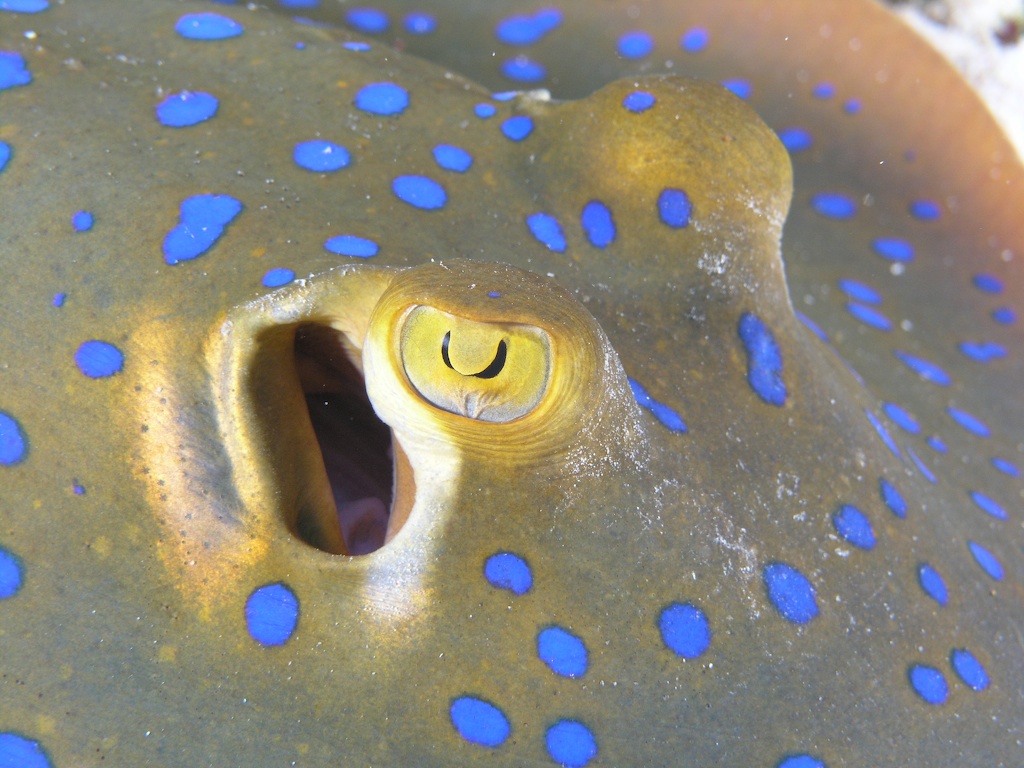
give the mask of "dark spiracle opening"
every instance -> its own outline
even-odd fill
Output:
[[[295,360],[310,419],[330,485],[347,554],[358,555],[373,552],[384,544],[393,504],[394,488],[394,459],[391,430],[375,414],[368,398],[360,370],[352,360],[339,333],[330,327],[305,324],[296,329],[294,345]],[[315,509],[300,510],[296,524],[296,534],[309,544],[320,547],[318,531],[322,528]]]

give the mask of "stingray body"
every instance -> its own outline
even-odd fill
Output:
[[[868,3],[439,4],[322,11],[373,39],[256,9],[170,2],[0,1],[0,257],[4,274],[0,430],[0,760],[13,765],[737,765],[788,768],[973,764],[1011,767],[1024,761],[1022,490],[1021,326],[1024,170],[978,101],[939,58],[887,13]],[[491,91],[545,87],[555,96]]]

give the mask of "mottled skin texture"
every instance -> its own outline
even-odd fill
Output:
[[[0,543],[23,560],[26,584],[0,607],[0,728],[39,740],[55,766],[84,765],[550,765],[542,734],[559,717],[579,718],[597,736],[596,765],[776,765],[785,754],[809,752],[835,767],[1021,763],[1022,640],[1021,483],[988,467],[989,455],[1021,459],[1021,325],[995,328],[969,277],[979,270],[999,275],[1007,288],[998,301],[1021,309],[1021,167],[965,85],[894,19],[863,3],[649,3],[634,20],[622,4],[575,3],[545,50],[556,97],[581,97],[638,68],[603,54],[599,44],[640,23],[669,42],[699,19],[717,43],[686,72],[755,80],[754,106],[774,129],[798,122],[815,132],[815,148],[795,159],[794,207],[778,245],[791,185],[787,154],[753,112],[716,86],[650,76],[641,86],[659,96],[658,111],[634,116],[618,106],[634,82],[614,83],[578,102],[511,101],[488,123],[471,116],[488,91],[382,45],[359,55],[338,48],[345,35],[234,8],[246,35],[213,44],[182,41],[171,30],[190,3],[69,2],[38,17],[0,15],[0,49],[23,51],[35,82],[0,93],[0,136],[15,152],[0,178],[3,332],[0,406],[17,417],[31,442],[24,462],[0,469]],[[358,327],[372,311],[366,270],[319,278],[272,293],[258,285],[268,267],[287,265],[301,277],[358,261],[325,252],[324,239],[350,231],[381,243],[373,266],[399,268],[458,257],[510,263],[555,280],[580,303],[548,288],[559,313],[597,320],[629,375],[686,418],[689,434],[672,434],[632,402],[614,365],[596,377],[608,399],[589,429],[544,452],[493,457],[501,427],[487,425],[455,449],[457,467],[440,487],[421,477],[407,526],[378,553],[355,559],[320,552],[293,535],[298,510],[323,502],[325,480],[301,440],[305,417],[282,329],[300,318]],[[184,197],[202,192],[234,194],[246,207],[214,249],[194,262],[165,266],[159,249]],[[928,454],[938,485],[884,447],[862,413],[897,399],[950,445],[947,455]],[[783,409],[764,404],[749,388],[736,319],[753,310],[774,330],[790,395]],[[260,648],[246,632],[241,606],[256,585],[285,580],[301,599],[300,628],[284,648]],[[929,707],[906,684],[909,663],[942,666],[952,647],[970,647],[994,681],[978,694],[947,673],[949,702]],[[775,558],[789,561],[814,581],[822,614],[802,628],[782,619],[766,598],[760,570]],[[513,725],[510,740],[493,752],[459,738],[447,716],[451,698],[468,693],[499,703]],[[685,662],[664,647],[655,622],[661,607],[687,600],[705,609],[715,636],[705,655]],[[555,678],[535,656],[536,631],[555,622],[585,638],[591,663],[584,679]],[[847,316],[833,285],[843,275],[885,286],[887,314],[914,327],[882,335]],[[178,132],[152,119],[158,90],[207,89],[222,98],[216,119]],[[326,178],[294,167],[291,147],[319,132],[350,147],[354,165]],[[536,585],[523,597],[496,590],[480,576],[483,559],[500,548],[526,556]],[[455,67],[490,87],[509,87],[476,58],[500,10],[489,2],[478,25],[463,24]],[[351,108],[358,87],[386,79],[406,86],[413,102],[399,118],[376,118]],[[443,211],[416,211],[390,194],[391,177],[421,172],[444,181],[449,200]],[[87,380],[71,362],[79,342],[100,337],[125,350],[125,371],[109,379]],[[858,254],[871,238],[895,230],[912,237],[921,254],[902,277]],[[830,516],[844,502],[868,512],[880,544],[869,554],[836,539]],[[588,246],[576,223],[580,207],[595,196],[614,210],[619,238],[605,251]],[[874,200],[853,223],[826,222],[807,208],[808,195],[824,188]],[[685,186],[695,202],[692,226],[674,231],[658,223],[652,202],[664,185]],[[522,220],[539,209],[559,216],[570,247],[558,255],[532,239]],[[945,390],[922,381],[892,360],[895,345],[940,363],[955,379]],[[864,114],[854,119],[809,98],[806,83],[821,80],[862,99]],[[477,158],[468,175],[440,175],[429,149],[440,141],[460,144]],[[1002,341],[1011,356],[984,367],[959,356],[954,343],[977,335]],[[951,589],[945,609],[924,598],[914,576],[920,560],[938,563]],[[965,539],[978,539],[1002,560],[1006,579],[992,582],[967,555]],[[496,122],[511,113],[534,115],[536,132],[521,145],[501,137]],[[994,428],[983,446],[942,412],[952,402]],[[821,324],[866,385],[794,317],[790,300]],[[902,212],[919,195],[947,201],[940,222],[915,223]],[[878,477],[897,483],[911,510],[901,522],[878,502]],[[481,278],[515,293],[515,280],[484,267],[455,275],[449,294]],[[982,487],[1011,512],[1006,523],[984,516],[965,495]],[[98,214],[94,231],[76,236],[67,221],[81,207]],[[340,309],[327,289],[341,275],[353,298]],[[724,271],[709,268],[706,255],[729,256]],[[49,301],[63,289],[70,297],[59,311]]]

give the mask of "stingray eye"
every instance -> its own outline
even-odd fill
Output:
[[[400,336],[401,359],[407,377],[420,395],[436,407],[452,413],[488,422],[507,422],[521,417],[536,407],[546,391],[550,372],[550,337],[542,329],[526,324],[476,321],[450,314],[429,306],[418,306],[407,315]]]

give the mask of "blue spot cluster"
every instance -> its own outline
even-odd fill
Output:
[[[738,333],[747,354],[747,377],[749,385],[764,402],[776,406],[784,406],[788,392],[782,377],[783,364],[781,351],[771,331],[758,316],[752,313],[746,313],[741,316],[738,326]]]
[[[251,636],[256,642],[264,646],[279,646],[284,644],[291,638],[297,627],[299,616],[299,601],[294,592],[286,585],[278,582],[257,587],[249,596],[244,609],[246,625]]]
[[[242,202],[228,195],[202,194],[185,199],[180,206],[179,223],[169,231],[163,242],[163,252],[166,263],[172,265],[201,256],[213,246],[223,233],[225,229],[242,210]]]
[[[498,705],[482,697],[464,694],[453,699],[449,708],[449,717],[457,734],[469,743],[488,748],[498,748],[507,741],[512,731],[508,717]],[[539,629],[536,639],[535,655],[552,673],[565,678],[582,678],[588,670],[588,652],[583,639],[565,627],[550,624]],[[546,730],[544,741],[548,755],[556,764],[583,768],[599,753],[595,736],[586,725],[574,719],[560,719]],[[485,559],[483,571],[486,581],[494,588],[511,592],[518,596],[524,595],[533,588],[532,572],[526,560],[512,552],[500,551]]]

